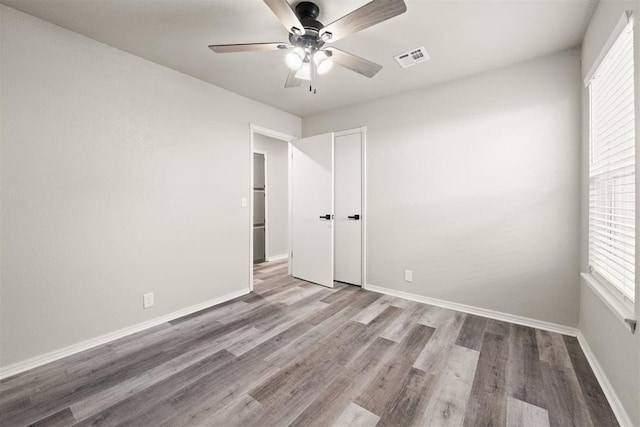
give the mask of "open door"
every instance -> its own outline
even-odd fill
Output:
[[[299,139],[292,142],[292,158],[291,175],[292,179],[291,246],[292,276],[328,287],[333,287],[334,267],[334,241],[334,197],[333,190],[334,168],[334,133],[329,133],[306,138]]]

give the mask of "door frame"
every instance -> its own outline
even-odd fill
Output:
[[[297,137],[257,125],[249,122],[250,138],[249,156],[250,162],[249,193],[249,213],[248,217],[249,229],[249,290],[253,292],[253,209],[254,205],[253,194],[253,182],[254,178],[253,169],[254,135],[259,134],[286,142],[288,147],[288,159],[290,159],[291,153],[291,141],[298,138]],[[291,175],[290,161],[288,161],[288,197],[289,211],[291,206]],[[265,226],[265,245],[267,245],[267,232]],[[287,252],[290,255],[291,244],[289,237],[289,246]],[[268,212],[265,212],[265,223],[266,225]],[[268,250],[265,247],[265,253],[267,260]],[[268,202],[265,199],[265,210]],[[267,181],[265,181],[265,190],[267,185]],[[288,262],[289,269],[290,274],[290,262]],[[265,168],[265,176],[267,172]]]
[[[265,187],[264,191],[265,197],[264,207],[265,211],[264,215],[265,245],[265,261],[269,261],[269,251],[268,247],[269,239],[269,233],[267,225],[269,222],[269,210],[268,193],[269,189],[268,182],[268,152],[259,150],[253,149],[251,154],[260,154],[264,156],[264,170],[265,178],[264,176]],[[252,174],[252,191],[251,195],[252,199],[252,209],[249,215],[253,215],[253,196],[254,192],[253,187],[253,180],[254,178]],[[252,168],[254,166],[252,163]],[[252,246],[253,249],[253,243]]]
[[[347,135],[359,133],[361,134],[361,225],[361,252],[362,256],[361,263],[361,288],[366,290],[368,285],[367,282],[366,269],[367,263],[367,251],[366,240],[367,204],[366,181],[367,174],[366,153],[366,142],[367,126],[355,128],[334,132],[334,138]]]

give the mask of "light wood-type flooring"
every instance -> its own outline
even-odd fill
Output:
[[[575,338],[395,298],[341,284],[331,290],[286,276],[286,263],[265,263],[256,267],[254,293],[0,381],[0,426],[126,425],[131,426],[411,426],[555,426],[604,427],[618,425],[598,383]]]

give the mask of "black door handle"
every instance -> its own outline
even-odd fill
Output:
[[[332,217],[332,215],[328,214],[324,215],[322,215],[318,218],[323,219],[330,220]]]
[[[358,214],[356,214],[352,216],[348,216],[348,220],[349,219],[359,220],[360,219],[360,215]]]

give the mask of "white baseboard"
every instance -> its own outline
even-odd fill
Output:
[[[589,346],[587,341],[581,331],[577,337],[580,345],[605,395],[608,400],[613,411],[621,427],[634,427],[629,416],[625,410],[616,393],[609,381],[597,359]]]
[[[249,293],[251,291],[247,288],[224,295],[153,319],[77,343],[60,349],[0,368],[0,380],[60,359],[118,339],[133,334],[159,325],[230,300]]]
[[[462,304],[415,294],[367,284],[364,289],[376,292],[441,307],[492,319],[508,322],[558,333],[576,337],[580,331],[576,328],[570,327],[540,320],[530,318]]]
[[[286,253],[284,254],[277,255],[271,256],[270,255],[267,259],[268,262],[276,261],[288,258],[289,255]]]

